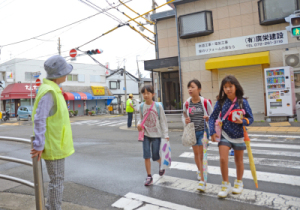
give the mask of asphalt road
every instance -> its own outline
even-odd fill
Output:
[[[172,168],[167,170],[163,179],[158,176],[158,164],[153,162],[152,173],[155,178],[154,184],[148,188],[143,185],[146,175],[142,153],[142,144],[137,141],[138,131],[122,130],[118,128],[126,122],[126,117],[116,117],[118,118],[105,119],[72,123],[75,150],[75,154],[66,159],[65,189],[63,200],[97,209],[116,209],[112,205],[130,209],[127,205],[132,205],[132,209],[183,209],[229,209],[233,210],[250,209],[266,209],[270,208],[283,209],[300,209],[300,136],[251,136],[251,143],[259,179],[259,188],[256,189],[249,171],[248,156],[245,152],[245,168],[244,183],[245,189],[242,195],[238,196],[231,195],[226,199],[218,199],[216,195],[219,189],[222,180],[219,171],[219,165],[217,145],[211,144],[208,153],[208,162],[209,166],[208,185],[206,193],[200,193],[196,191],[197,184],[195,168],[192,151],[189,147],[183,147],[181,143],[181,132],[169,132],[172,151]],[[30,167],[17,164],[0,161],[0,173],[18,177],[32,181],[32,172]],[[10,142],[0,142],[0,155],[10,156],[30,160],[29,146],[21,144],[14,144]],[[29,138],[32,133],[32,128],[28,125],[16,126],[0,126],[1,136],[8,136]],[[33,195],[33,190],[24,186],[13,184],[9,186],[6,180],[6,187],[0,187],[0,198],[1,191]],[[231,156],[229,165],[230,171],[230,183],[234,182],[235,165]],[[43,167],[45,188],[49,180],[45,167]]]

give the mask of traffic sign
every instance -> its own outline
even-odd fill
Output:
[[[75,58],[77,55],[77,50],[76,49],[72,49],[71,51],[70,49],[70,57]]]
[[[36,86],[40,86],[41,85],[41,81],[42,80],[38,79],[36,81]]]

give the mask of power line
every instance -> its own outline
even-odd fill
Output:
[[[50,56],[55,55],[58,53],[56,52],[54,53],[42,56],[36,57],[37,58],[26,59],[18,62],[10,63],[5,65],[1,65],[0,63],[0,67],[9,66],[19,63],[25,62],[31,60],[35,60],[39,58]],[[61,53],[67,52],[69,51],[64,51]],[[7,62],[9,62],[8,60]]]
[[[64,26],[48,32],[42,34],[37,36],[33,37],[23,40],[11,43],[4,45],[0,46],[3,47],[9,46],[13,45],[28,41],[34,39],[35,39],[42,36],[49,34],[62,29],[70,26],[80,22],[86,20],[103,13],[111,9],[112,9],[114,8],[109,8],[103,11],[90,16],[80,20]]]

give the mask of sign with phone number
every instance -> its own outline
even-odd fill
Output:
[[[273,46],[285,44],[288,44],[287,30],[283,30],[281,31],[269,32],[267,33],[252,35],[232,38],[212,41],[199,43],[196,43],[196,55],[204,55],[209,54],[226,52],[240,50],[250,49],[262,47]]]

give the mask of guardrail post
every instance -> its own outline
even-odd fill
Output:
[[[33,163],[33,170],[34,180],[35,196],[36,206],[36,210],[45,210],[45,206],[44,191],[43,179],[42,172],[42,166],[41,161],[42,160],[38,161],[38,157],[36,157],[32,159]],[[33,149],[33,142],[35,138],[35,136],[31,136],[31,146]]]

